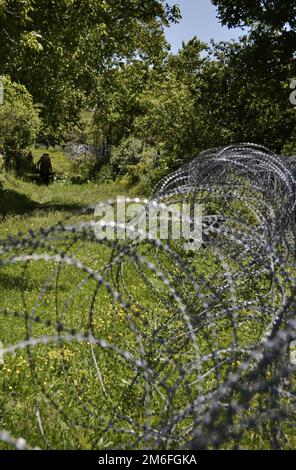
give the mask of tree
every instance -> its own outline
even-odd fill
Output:
[[[273,69],[273,73],[260,75],[256,73],[255,59],[248,36],[237,43],[221,43],[212,49],[212,59],[204,63],[200,88],[200,97],[197,101],[195,114],[199,122],[199,132],[200,146],[205,148],[224,145],[246,141],[265,145],[276,151],[280,152],[293,131],[296,124],[296,118],[295,111],[288,100],[290,92],[287,66],[279,64]]]
[[[195,133],[193,115],[191,105],[198,92],[199,82],[199,71],[202,63],[201,52],[206,46],[195,38],[187,43],[183,45],[179,53],[175,55],[164,55],[163,60],[152,67],[144,61],[136,59],[119,68],[108,70],[101,76],[100,84],[93,98],[95,104],[95,122],[97,127],[101,129],[109,145],[117,146],[122,140],[134,135],[150,144],[157,144],[168,150],[182,154],[191,152],[193,137]]]
[[[263,27],[269,27],[273,29],[283,30],[286,25],[294,31],[296,28],[296,5],[294,0],[285,0],[284,2],[280,0],[272,0],[268,1],[264,0],[212,0],[213,4],[218,7],[218,13],[222,23],[230,27],[243,26],[252,26],[256,23],[260,23]]]
[[[223,141],[223,135],[232,141],[238,141],[247,140],[265,144],[277,151],[281,151],[285,144],[295,132],[296,120],[295,111],[289,101],[290,90],[289,86],[296,73],[296,63],[293,59],[296,39],[296,6],[294,0],[284,2],[277,0],[268,1],[262,0],[211,0],[218,9],[218,15],[222,23],[230,28],[239,26],[247,28],[246,35],[242,37],[238,43],[216,45],[212,51],[213,57],[217,64],[210,64],[204,74],[208,77],[204,84],[203,93],[205,110],[208,106],[210,121],[223,131],[217,140]]]
[[[0,107],[0,144],[6,156],[13,156],[21,150],[26,148],[34,142],[38,133],[40,127],[39,110],[34,106],[32,97],[28,92],[24,86],[12,82],[8,76],[3,77],[4,89],[4,103]]]
[[[38,103],[42,104],[42,116],[44,121],[43,134],[48,137],[53,135],[60,140],[68,124],[77,121],[81,108],[87,104],[86,98],[96,87],[101,73],[137,56],[151,64],[162,53],[165,42],[164,38],[163,27],[173,21],[177,21],[180,15],[177,7],[169,7],[164,0],[88,0],[12,0],[2,0],[0,10],[0,66],[4,73],[10,74],[12,79],[25,85]]]
[[[249,36],[253,46],[253,52],[259,57],[261,52],[263,56],[257,65],[257,71],[264,73],[263,65],[267,65],[271,62],[288,65],[292,63],[295,51],[296,35],[296,5],[294,0],[288,0],[284,1],[278,0],[212,0],[212,2],[218,9],[218,15],[222,23],[230,28],[240,26],[249,28]],[[295,65],[293,64],[294,74],[295,72]],[[267,49],[268,54],[264,53]]]
[[[92,96],[92,100],[94,104],[94,124],[97,129],[100,129],[106,146],[110,149],[111,145],[117,146],[122,139],[128,137],[134,130],[134,119],[142,113],[141,95],[144,90],[150,87],[154,75],[153,71],[145,61],[136,59],[122,66],[108,70],[100,76],[97,87]]]
[[[181,82],[172,72],[165,72],[150,88],[142,93],[140,97],[142,112],[135,120],[135,131],[136,135],[148,142],[162,148],[166,152],[170,152],[175,155],[183,155],[191,151],[191,126],[194,107],[193,96],[186,84]]]

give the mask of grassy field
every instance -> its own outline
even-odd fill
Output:
[[[131,258],[129,252],[120,253],[124,262],[109,263],[119,254],[119,247],[94,240],[92,231],[75,233],[55,231],[45,237],[38,236],[39,229],[57,224],[66,219],[73,224],[87,218],[76,214],[79,209],[128,192],[120,183],[100,184],[92,182],[82,185],[73,184],[66,179],[57,181],[47,187],[7,174],[1,189],[0,239],[10,237],[14,255],[26,254],[28,258],[11,260],[9,252],[3,257],[7,262],[0,270],[0,340],[6,346],[42,336],[60,336],[54,341],[32,347],[26,346],[4,357],[4,362],[0,367],[0,390],[1,428],[6,429],[15,437],[23,436],[32,445],[44,448],[98,449],[126,447],[140,448],[146,435],[145,447],[154,447],[153,430],[164,429],[169,418],[192,402],[197,396],[211,393],[239,363],[240,358],[226,354],[217,374],[217,359],[212,354],[213,349],[226,350],[233,346],[233,317],[229,316],[220,321],[205,319],[201,324],[193,322],[202,317],[204,308],[203,297],[196,298],[195,288],[178,264],[166,253],[144,243],[138,254],[142,254],[166,275],[169,285],[151,267]],[[211,286],[218,286],[224,271],[221,263],[209,249],[203,249],[192,259],[188,260],[204,298],[211,293]],[[256,344],[268,319],[248,319],[248,310],[244,305],[236,314],[237,329],[235,341],[246,348]],[[172,442],[158,442],[160,448],[177,448],[177,444],[190,439],[193,424],[190,412],[174,425]],[[254,427],[241,437],[241,446],[248,448],[269,448],[270,442],[264,429]],[[251,279],[236,288],[244,300],[255,301],[258,295],[258,280]],[[61,152],[51,152],[54,168],[70,176],[74,173],[70,163]],[[62,339],[62,334],[90,334],[107,342],[102,345],[93,345],[88,339],[68,341]],[[200,355],[208,357],[198,370],[193,367],[197,343]],[[189,320],[171,290],[176,290],[189,307]],[[246,417],[265,400],[264,396],[254,398],[250,408],[244,411]],[[195,342],[188,341],[188,320],[197,328]],[[18,243],[28,235],[12,238],[21,232],[27,234],[30,229],[34,231],[29,245]],[[269,282],[262,274],[260,286],[262,296],[268,295]],[[287,429],[287,447],[292,448],[296,441],[293,433]],[[62,253],[71,255],[71,264],[53,256]],[[222,300],[231,304],[231,293],[226,291]],[[146,367],[135,364],[131,358],[138,358]],[[101,283],[96,276],[99,272],[108,284]],[[37,161],[42,149],[33,154]],[[52,258],[42,259],[44,253],[50,254]],[[207,378],[200,383],[198,379],[202,374]],[[33,253],[40,255],[39,259],[30,258]],[[44,245],[33,243],[42,238]],[[232,269],[239,270],[241,266],[233,264]],[[224,447],[235,445],[231,440]],[[128,350],[130,357],[123,355]]]
[[[50,151],[54,172],[58,175],[62,173],[66,178],[60,179],[47,187],[28,181],[27,174],[22,178],[17,178],[11,174],[6,174],[4,183],[0,190],[1,197],[0,220],[0,235],[2,239],[53,225],[68,218],[76,222],[83,219],[75,213],[88,205],[93,205],[100,201],[115,198],[119,194],[123,195],[127,193],[127,189],[119,184],[100,184],[91,182],[83,185],[71,184],[67,177],[74,175],[71,163],[60,151]],[[94,415],[93,420],[98,419],[93,404],[106,399],[105,392],[97,388],[97,374],[93,375],[93,366],[89,367],[89,349],[82,346],[60,349],[53,344],[52,348],[38,348],[31,354],[36,355],[37,373],[40,388],[48,385],[48,389],[42,393],[42,419],[46,421],[46,433],[54,447],[88,448],[94,445],[87,440],[82,431],[61,439],[64,430],[59,427],[58,409],[52,415],[52,403],[44,397],[49,394],[54,401],[59,400],[59,407],[64,408],[63,400],[68,398],[68,382],[70,376],[73,386],[79,390],[75,392],[76,398],[81,401],[77,406],[78,414],[76,418],[83,430],[85,420],[89,421],[89,414],[80,415],[82,400],[92,402],[90,407]],[[25,305],[27,313],[35,309],[35,313],[44,319],[56,321],[56,304],[57,300],[54,287],[50,284],[38,307],[35,305],[42,288],[56,271],[54,263],[38,262],[32,268],[24,267],[21,263],[1,269],[1,310],[11,313],[19,312],[21,319],[1,317],[1,340],[5,346],[25,339],[27,334],[27,326],[23,319]],[[45,445],[34,415],[34,388],[31,383],[32,373],[28,359],[28,355],[20,352],[15,355],[5,357],[5,364],[0,366],[1,400],[2,418],[1,427],[9,429],[16,436],[22,436],[42,447]],[[118,338],[118,321],[124,321],[124,314],[120,309],[118,316],[113,313],[118,311],[105,291],[93,307],[96,312],[92,327],[98,326],[101,335],[111,339],[115,333]],[[68,310],[64,308],[64,322],[70,328],[81,326],[76,330],[85,331],[89,327],[88,323],[89,305],[95,284],[90,282],[80,291]],[[76,257],[99,271],[108,260],[108,248],[85,242],[71,247]],[[86,275],[77,270],[65,268],[60,277],[60,289],[58,301],[62,309],[72,290]],[[51,333],[52,329],[33,326],[32,336]],[[61,365],[62,358],[64,362],[63,367],[72,364],[66,382]],[[37,162],[44,149],[34,150],[34,161]],[[70,250],[66,242],[59,245],[60,250]],[[118,365],[114,367],[110,383],[117,374]],[[104,391],[107,386],[108,379],[104,378]],[[100,436],[93,432],[95,436],[94,440],[101,440]],[[106,408],[110,408],[110,392]],[[83,385],[87,378],[87,388]]]
[[[134,379],[135,370],[110,351],[95,352],[100,366],[100,376],[98,388],[98,375],[93,363],[93,352],[88,344],[65,344],[61,341],[59,345],[40,346],[11,355],[6,355],[4,365],[0,366],[1,408],[3,412],[1,426],[15,436],[22,436],[35,445],[42,447],[85,449],[120,446],[124,441],[122,433],[112,431],[97,434],[111,421],[115,429],[134,427],[120,415],[134,416],[136,429],[146,420],[142,405],[134,408],[135,401],[142,401],[145,384],[142,378],[134,387],[128,386]],[[73,267],[61,267],[58,263],[40,261],[35,263],[18,263],[1,268],[1,340],[5,346],[33,337],[56,334],[56,321],[61,321],[66,328],[85,333],[91,327],[95,335],[138,356],[137,341],[128,318],[129,309],[124,310],[106,289],[101,288],[92,306],[93,297],[98,285],[93,279],[86,282],[85,273]],[[54,172],[65,176],[47,187],[28,181],[27,174],[21,179],[7,173],[1,191],[1,206],[0,237],[3,239],[54,225],[68,218],[76,223],[85,219],[76,214],[80,209],[103,200],[115,199],[117,195],[137,195],[117,182],[113,184],[100,184],[92,182],[83,185],[73,184],[68,179],[74,175],[72,165],[60,151],[50,151]],[[112,252],[108,247],[85,241],[70,242],[66,240],[55,243],[59,250],[69,252],[97,272],[102,272]],[[152,319],[159,310],[159,302],[152,298],[149,288],[139,281],[134,268],[130,265],[126,279],[129,284],[130,295],[138,301],[131,305],[140,319],[138,336],[143,329],[143,320],[140,316],[139,309],[147,315],[144,322],[148,322],[148,309],[151,316],[150,324],[155,326],[158,321]],[[25,318],[26,314],[43,322],[51,322],[52,326],[45,326]],[[34,162],[38,160],[44,149],[34,151]],[[36,419],[36,400],[41,420]],[[94,312],[90,320],[90,309]],[[81,282],[86,284],[77,289]],[[96,409],[100,402],[100,412]]]

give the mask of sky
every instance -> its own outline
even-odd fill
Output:
[[[166,28],[166,37],[172,48],[172,52],[175,53],[180,49],[183,41],[187,42],[190,39],[195,36],[202,41],[208,43],[213,38],[216,42],[221,41],[235,39],[244,33],[240,28],[230,29],[221,25],[217,17],[216,7],[212,4],[210,0],[167,0],[167,3],[171,5],[178,4],[181,10],[182,18],[179,24],[173,25],[169,28]]]

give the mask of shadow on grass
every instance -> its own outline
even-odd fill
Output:
[[[62,204],[56,203],[47,203],[43,204],[39,204],[38,207],[39,210],[50,211],[58,211],[73,212],[73,213],[77,212],[82,209],[86,207],[84,204],[74,203],[60,203]]]
[[[6,291],[11,290],[16,290],[19,292],[25,290],[25,289],[32,290],[36,289],[36,281],[35,279],[33,280],[25,278],[23,272],[19,275],[14,273],[6,273],[2,271],[0,271],[0,284]]]
[[[25,195],[14,190],[8,189],[4,189],[0,187],[0,214],[4,216],[11,214],[23,214],[34,211],[34,210],[38,209],[39,204],[29,198]]]
[[[78,211],[84,207],[83,204],[75,203],[64,204],[54,203],[49,203],[41,204],[35,201],[34,201],[24,194],[11,189],[4,189],[0,187],[0,215],[4,216],[11,215],[21,215],[30,213],[37,210],[50,211],[57,211],[74,212]]]
[[[21,266],[22,273],[18,274],[11,271],[7,272],[3,271],[3,269],[0,270],[0,286],[6,291],[15,291],[19,293],[25,291],[29,291],[38,293],[44,286],[50,276],[45,276],[44,280],[34,272],[34,265],[32,270],[29,269],[26,273],[26,276],[24,276],[24,266]],[[56,289],[55,281],[53,281],[47,285],[46,294],[48,295],[50,294],[55,295]],[[69,286],[65,284],[59,283],[59,293],[67,293],[69,290]]]

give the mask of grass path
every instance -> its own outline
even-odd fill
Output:
[[[7,429],[12,436],[23,437],[34,446],[64,449],[108,449],[124,447],[136,448],[141,445],[137,437],[148,425],[153,429],[162,429],[169,416],[187,407],[198,394],[211,392],[238,366],[240,357],[228,355],[216,374],[212,350],[231,350],[233,339],[232,316],[227,314],[222,320],[213,316],[210,324],[204,314],[204,298],[211,298],[212,290],[225,283],[224,270],[219,260],[210,249],[203,249],[187,261],[195,270],[195,278],[202,296],[197,298],[195,288],[175,262],[165,254],[144,245],[142,253],[162,270],[188,306],[191,320],[197,321],[196,340],[200,353],[208,358],[202,365],[202,371],[193,367],[196,352],[191,341],[187,341],[188,326],[168,287],[146,265],[139,276],[139,267],[126,251],[123,264],[118,263],[113,270],[104,268],[114,256],[113,247],[93,239],[73,236],[59,238],[59,232],[56,237],[45,241],[46,247],[14,247],[12,253],[42,253],[67,252],[102,276],[116,288],[128,304],[124,308],[108,289],[77,266],[54,260],[27,260],[2,266],[0,272],[0,341],[6,346],[34,337],[57,334],[57,323],[81,333],[92,331],[95,336],[145,361],[153,371],[155,378],[153,384],[132,364],[113,351],[97,347],[93,351],[90,344],[70,342],[60,339],[52,343],[18,351],[14,354],[6,354],[4,364],[0,364],[0,429]],[[0,189],[0,238],[5,239],[10,235],[51,226],[70,216],[74,221],[79,220],[75,213],[79,209],[121,195],[137,196],[135,191],[128,191],[121,183],[100,184],[93,182],[81,185],[59,179],[47,187],[7,174]],[[257,312],[253,322],[243,301],[256,302],[257,295],[268,299],[269,284],[263,274],[259,283],[257,279],[237,280],[237,287],[242,303],[236,314],[238,344],[248,349],[260,339],[264,317],[260,323]],[[247,429],[241,440],[241,447],[257,449],[270,448],[270,443],[264,429]],[[61,151],[51,152],[54,170],[73,176],[73,169]],[[177,443],[183,442],[184,432],[192,427],[192,415],[184,416],[174,428],[173,436]],[[251,408],[244,411],[246,418],[260,408],[266,397],[254,395]],[[287,448],[295,448],[295,429],[286,428]],[[220,302],[232,302],[227,290],[212,307],[212,313],[219,311]],[[233,263],[232,270],[237,273],[242,266]],[[34,150],[34,161],[43,152]],[[199,384],[199,373],[207,377]],[[225,441],[225,448],[235,443]],[[174,448],[173,440],[167,447]],[[94,365],[94,357],[100,374]],[[149,448],[150,441],[144,444]]]
[[[23,178],[18,178],[10,174],[6,174],[2,187],[0,184],[0,236],[3,237],[22,231],[53,225],[69,215],[74,213],[80,209],[104,200],[111,199],[115,199],[119,195],[136,195],[136,192],[129,189],[117,182],[105,183],[88,182],[87,184],[72,184],[68,179],[55,181],[48,187],[36,183],[28,180],[27,175]],[[56,175],[63,174],[67,177],[73,177],[75,174],[71,161],[59,150],[49,150],[54,172]],[[34,162],[36,163],[45,149],[33,149]]]

